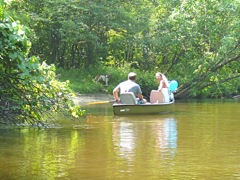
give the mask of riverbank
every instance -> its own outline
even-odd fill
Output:
[[[104,101],[109,101],[113,100],[113,96],[112,95],[104,94],[77,94],[76,97],[73,97],[73,100],[75,104],[80,105],[86,105],[91,102]]]
[[[91,102],[106,101],[110,101],[114,100],[113,96],[108,94],[100,93],[96,94],[76,94],[76,96],[72,98],[75,104],[80,105],[86,105]],[[232,97],[235,99],[240,99],[240,95],[236,96]]]

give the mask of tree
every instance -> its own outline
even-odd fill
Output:
[[[199,96],[218,97],[229,92],[236,93],[240,84],[237,78],[240,77],[239,71],[240,59],[239,52],[240,48],[239,39],[239,3],[236,1],[210,1],[200,0],[196,1],[191,0],[187,1],[183,1],[175,6],[172,12],[162,20],[158,25],[157,34],[153,37],[158,41],[159,45],[154,46],[161,54],[158,55],[159,60],[157,64],[158,66],[162,66],[166,73],[170,74],[170,77],[174,77],[178,79],[181,85],[176,93],[176,97],[183,97],[190,96],[194,97]],[[228,83],[231,81],[232,85]]]
[[[30,1],[26,0],[19,1],[13,0],[8,10],[15,13],[21,11],[21,15],[15,16],[20,19],[32,29],[36,34],[36,38],[33,42],[33,47],[30,53],[37,54],[48,62],[53,63],[64,68],[81,68],[88,69],[90,64],[97,67],[100,63],[104,66],[110,66],[124,68],[128,66],[136,68],[142,71],[160,71],[164,73],[171,79],[177,79],[181,85],[176,93],[176,97],[199,97],[203,96],[210,97],[220,97],[223,95],[238,93],[240,88],[239,77],[239,65],[240,61],[239,56],[239,4],[238,0],[231,0],[223,1],[213,0],[209,1],[203,0],[195,0],[175,1],[161,0],[157,1],[147,0],[141,0],[135,1],[130,4],[128,1],[106,0],[95,1],[91,0],[78,0],[74,1],[66,0],[34,0]],[[42,7],[37,6],[40,2]]]
[[[71,91],[68,86],[68,82],[59,82],[56,77],[54,65],[47,65],[45,62],[41,63],[39,58],[34,56],[28,57],[29,49],[30,51],[31,44],[26,35],[27,28],[21,25],[17,22],[13,21],[8,18],[1,17],[0,28],[0,118],[0,124],[20,124],[45,125],[49,123],[45,119],[51,119],[48,115],[56,115],[60,112],[77,117],[81,116],[84,112],[79,106],[75,106],[72,100],[70,99]]]

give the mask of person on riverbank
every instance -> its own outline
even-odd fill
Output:
[[[120,94],[124,92],[133,92],[137,99],[137,103],[140,104],[144,104],[145,102],[143,98],[142,91],[140,85],[135,82],[137,74],[133,72],[130,72],[128,75],[128,80],[122,82],[115,87],[113,91],[113,95],[116,101],[119,102],[120,102],[120,99],[118,95],[119,91],[120,93]]]
[[[170,102],[169,89],[169,84],[168,80],[165,75],[159,72],[157,72],[155,76],[156,76],[156,80],[159,82],[158,91],[163,93],[165,101],[165,103],[168,102]]]

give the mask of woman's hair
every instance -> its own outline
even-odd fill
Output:
[[[161,76],[163,81],[165,82],[167,87],[169,87],[169,82],[165,75],[159,72],[158,72],[155,74]]]
[[[162,77],[162,73],[158,72],[155,74],[158,75]]]

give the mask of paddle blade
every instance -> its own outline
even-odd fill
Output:
[[[117,101],[114,100],[110,101],[101,101],[93,102],[89,102],[88,105],[93,105],[100,104],[104,104],[116,102]]]
[[[98,102],[89,102],[88,105],[101,104],[106,104],[110,102],[108,101],[100,101]]]
[[[171,82],[170,80],[170,91],[174,92],[175,91],[177,90],[178,86],[178,82],[176,80],[172,80]]]

